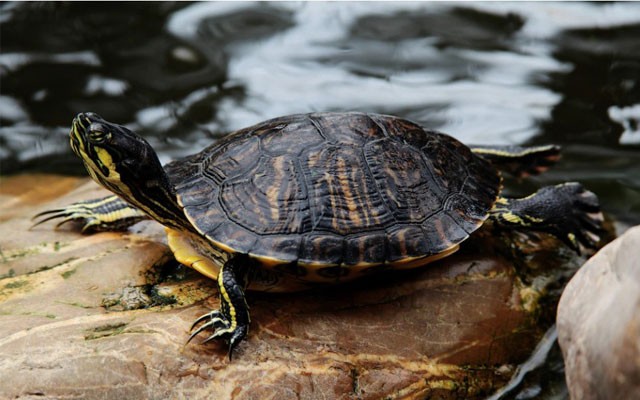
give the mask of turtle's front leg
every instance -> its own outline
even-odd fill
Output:
[[[217,280],[221,305],[220,310],[214,310],[198,318],[191,327],[191,331],[201,322],[208,320],[189,336],[187,343],[204,330],[211,328],[213,332],[203,343],[218,338],[224,339],[229,344],[229,358],[231,359],[233,350],[244,338],[247,334],[250,321],[249,308],[246,302],[244,291],[247,286],[251,264],[248,256],[236,255],[226,262],[219,271]]]
[[[146,213],[132,206],[117,196],[113,195],[106,197],[73,203],[63,208],[44,211],[34,216],[35,223],[32,228],[45,222],[56,219],[59,220],[56,228],[68,222],[73,221],[79,222],[83,233],[87,232],[110,231],[120,231],[125,230],[130,226],[149,217]]]

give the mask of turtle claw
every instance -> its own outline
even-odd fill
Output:
[[[201,322],[209,318],[213,320],[217,318],[221,318],[221,314],[219,310],[215,310],[201,316],[195,320],[190,328],[190,332],[191,330],[192,332],[196,325],[197,325]],[[204,325],[207,325],[211,323],[211,322],[208,323]]]
[[[186,343],[187,345],[194,338],[207,329],[212,329],[214,332],[201,342],[202,345],[216,339],[223,339],[229,343],[229,347],[228,356],[231,361],[233,350],[242,340],[246,335],[249,328],[245,325],[238,325],[234,326],[220,311],[214,310],[198,318],[193,324],[190,330],[192,331],[198,324],[208,319],[211,319],[198,327],[195,331],[191,333]]]
[[[201,326],[194,332],[192,332],[188,339],[186,343],[188,344],[191,340],[205,330],[209,328],[210,328],[217,330],[220,326],[215,323],[221,323],[223,321],[219,320],[215,321],[214,323],[213,319],[212,321],[206,323]],[[204,344],[216,336],[212,336],[202,342]]]
[[[53,220],[60,220],[55,227],[57,229],[66,223],[74,221],[80,224],[81,233],[86,233],[106,231],[122,231],[140,220],[148,218],[145,213],[129,205],[115,195],[108,197],[73,203],[65,207],[56,209],[48,210],[38,213],[31,219],[36,222],[29,228],[31,229],[45,222]]]
[[[100,229],[102,222],[94,211],[86,205],[90,203],[80,202],[78,203],[73,203],[64,208],[49,210],[37,214],[31,219],[36,221],[30,228],[31,229],[41,224],[52,220],[61,219],[55,226],[56,229],[69,222],[76,221],[81,224],[81,233],[87,233],[92,231],[107,230],[105,229]]]
[[[208,318],[211,320],[203,324],[194,332],[192,332],[187,341],[187,344],[195,337],[205,330],[210,328],[219,333],[221,328],[223,330],[229,328],[229,323],[224,319],[219,311],[215,310],[198,318],[191,326],[190,331],[191,331],[200,323]],[[202,342],[205,343],[214,338],[213,336]]]
[[[57,229],[62,225],[74,219],[78,219],[82,217],[76,216],[74,218],[74,213],[71,211],[67,211],[74,205],[71,205],[67,208],[63,209],[59,209],[47,210],[39,213],[32,217],[32,221],[36,222],[28,229],[32,229],[37,226],[49,221],[56,219],[63,218],[63,220],[58,223],[55,228]]]
[[[225,339],[225,337],[230,335],[229,328],[230,327],[225,327],[222,329],[218,329],[214,331],[215,332],[201,342],[204,344],[218,338],[222,338]]]

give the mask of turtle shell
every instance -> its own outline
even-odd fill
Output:
[[[500,176],[490,163],[472,153],[470,149],[450,136],[425,129],[414,123],[396,117],[359,113],[316,113],[276,118],[233,133],[199,153],[167,165],[166,169],[187,217],[197,231],[223,250],[248,254],[268,265],[284,265],[305,270],[310,266],[340,274],[340,270],[363,266],[400,265],[404,262],[447,254],[482,224],[500,192]],[[337,272],[326,267],[337,266]]]

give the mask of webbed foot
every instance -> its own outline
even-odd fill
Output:
[[[579,183],[571,182],[554,186],[544,187],[532,195],[521,199],[499,199],[492,211],[492,216],[500,225],[520,229],[540,231],[549,233],[555,236],[571,248],[580,254],[582,247],[589,249],[595,249],[600,240],[600,236],[605,232],[602,226],[603,219],[598,200],[595,194],[587,190]]]
[[[590,249],[595,249],[605,231],[602,225],[604,219],[600,209],[598,198],[594,193],[587,190],[579,183],[568,183],[541,189],[538,193],[548,199],[550,203],[557,202],[557,206],[551,206],[550,217],[546,226],[547,231],[559,238],[572,249],[580,253],[580,246]]]

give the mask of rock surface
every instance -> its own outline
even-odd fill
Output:
[[[525,360],[546,328],[540,321],[545,312],[538,306],[541,294],[556,281],[540,265],[555,268],[548,260],[561,260],[564,266],[576,263],[561,252],[528,247],[519,253],[538,277],[526,278],[492,247],[497,241],[489,227],[465,243],[461,251],[424,269],[393,274],[366,281],[304,293],[280,295],[251,294],[252,328],[230,362],[222,343],[199,344],[199,339],[185,346],[191,321],[218,305],[214,282],[176,264],[164,242],[163,231],[155,222],[141,222],[126,233],[104,233],[82,236],[66,225],[56,231],[50,223],[29,230],[31,217],[39,211],[106,194],[94,184],[74,178],[25,175],[0,180],[0,380],[0,398],[74,399],[149,398],[227,399],[302,398],[361,399],[482,398],[506,382],[517,364]],[[513,250],[503,243],[502,254]]]
[[[580,269],[566,287],[558,307],[558,330],[559,340],[565,359],[567,381],[572,399],[640,399],[640,226],[631,229],[601,250]]]

